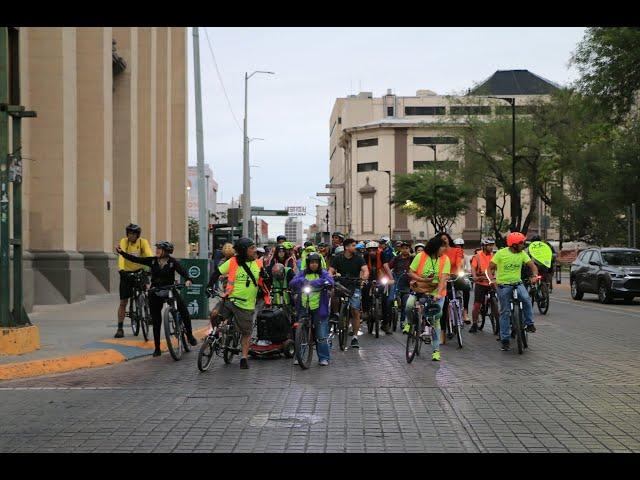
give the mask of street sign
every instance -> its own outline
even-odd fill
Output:
[[[287,210],[252,210],[251,212],[251,216],[288,216],[289,214]]]
[[[333,197],[338,196],[334,193],[324,193],[320,192],[322,193],[317,193],[316,196],[321,197]]]
[[[192,280],[192,286],[188,288],[184,288],[181,292],[182,297],[192,319],[209,319],[208,298],[206,292],[206,286],[208,282],[208,259],[181,259],[180,263],[188,272]]]
[[[304,206],[290,206],[288,207],[287,208],[288,212],[288,216],[306,216],[306,207]]]

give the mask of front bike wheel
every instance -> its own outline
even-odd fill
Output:
[[[135,297],[131,297],[129,304],[129,313],[131,325],[132,332],[134,336],[138,336],[140,329],[140,325],[141,313],[138,309],[138,305],[134,298]]]
[[[450,319],[451,323],[452,332],[453,332],[456,338],[459,348],[463,348],[462,333],[462,318],[460,314],[460,308],[453,308],[453,318]]]
[[[230,364],[233,358],[236,354],[238,350],[239,338],[239,333],[234,331],[232,334],[226,333],[224,344],[223,361],[224,359],[225,364]]]
[[[213,361],[216,354],[216,344],[220,340],[212,335],[209,335],[203,342],[199,350],[197,361],[198,369],[202,372],[208,370]]]
[[[164,330],[167,347],[172,357],[175,361],[179,361],[182,357],[183,350],[180,338],[181,329],[180,328],[180,324],[177,318],[177,312],[175,312],[170,308],[166,308],[163,313],[163,320]]]
[[[142,295],[137,298],[137,309],[138,323],[142,331],[143,337],[145,342],[148,341],[148,326],[145,315],[145,303]]]
[[[489,305],[490,307],[490,313],[489,313],[492,326],[493,335],[497,335],[499,332],[499,310],[498,303],[495,297],[491,297]]]
[[[411,363],[415,357],[418,353],[419,345],[420,341],[418,329],[414,322],[413,324],[412,322],[409,333],[408,332],[406,336],[406,342],[405,355],[407,363]]]
[[[299,364],[302,369],[309,369],[313,355],[312,342],[311,326],[306,324],[308,322],[302,322],[296,330],[295,343],[295,354]]]
[[[548,314],[550,300],[549,287],[547,283],[543,282],[540,286],[539,294],[537,300],[538,309],[541,314],[544,315]]]
[[[342,352],[346,349],[347,337],[347,331],[349,324],[349,306],[347,305],[343,312],[342,311],[338,320],[338,329],[339,347]]]
[[[382,309],[380,299],[376,300],[376,301],[374,313],[374,328],[375,338],[379,338],[380,325],[382,313]]]
[[[518,353],[522,354],[524,349],[523,334],[524,334],[522,320],[522,315],[521,310],[519,305],[515,304],[514,303],[511,317],[512,323],[512,328],[515,333],[515,337]]]

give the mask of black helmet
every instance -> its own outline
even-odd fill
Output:
[[[531,237],[530,242],[540,241],[542,240],[540,235],[533,235],[535,236]]]
[[[305,248],[312,245],[314,244],[310,241],[305,241],[303,245]]]
[[[276,241],[280,241],[281,240],[285,241],[287,240],[285,235],[278,235],[276,239]]]
[[[248,248],[249,248],[255,244],[251,239],[247,238],[239,238],[241,239],[237,240],[234,246],[235,250],[242,256],[246,256],[246,255]]]
[[[307,265],[311,263],[309,262],[316,261],[320,264],[321,264],[321,257],[318,253],[314,252],[313,252],[309,254],[306,259]]]
[[[174,245],[171,242],[167,241],[160,241],[155,244],[156,247],[161,249],[165,251],[165,252],[169,254],[173,253],[174,249]]]
[[[136,224],[130,223],[125,229],[126,234],[133,233],[140,235],[141,233],[141,228],[140,226]]]

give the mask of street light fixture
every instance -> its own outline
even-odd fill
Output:
[[[251,212],[250,187],[249,147],[250,141],[247,134],[248,93],[248,80],[254,75],[258,73],[273,75],[276,73],[269,71],[255,71],[249,74],[245,72],[245,91],[244,120],[243,143],[243,228],[243,237],[249,237],[249,219]]]

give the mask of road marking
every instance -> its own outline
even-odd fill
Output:
[[[640,313],[631,313],[626,310],[618,308],[614,306],[607,308],[603,308],[598,306],[592,305],[581,304],[577,302],[573,301],[558,300],[552,297],[551,300],[555,302],[573,306],[606,312],[610,313],[614,311],[621,314],[633,317],[640,318]]]

